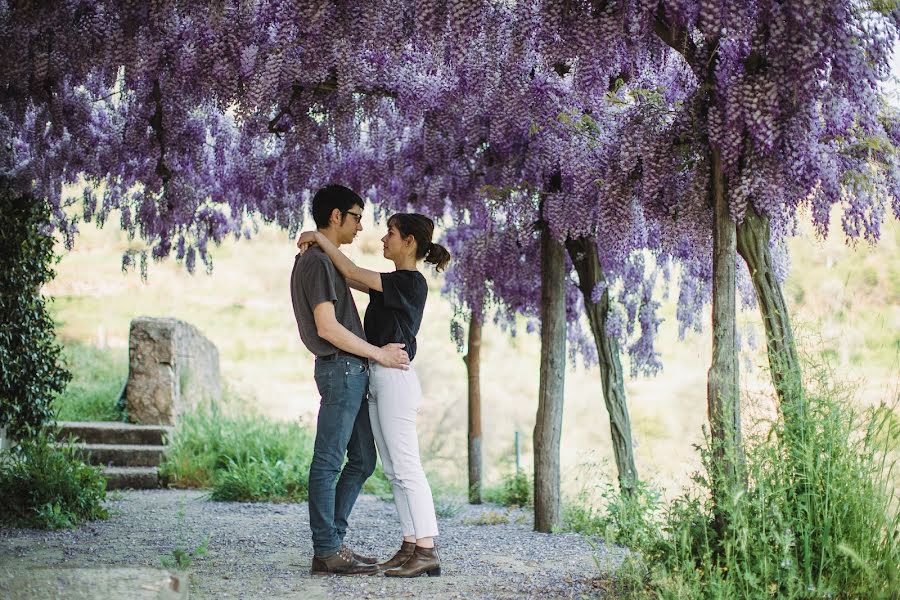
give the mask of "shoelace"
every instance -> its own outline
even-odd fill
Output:
[[[345,546],[341,546],[338,552],[339,556],[348,562],[353,562],[354,558],[352,552]]]

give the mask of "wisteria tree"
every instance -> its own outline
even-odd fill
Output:
[[[680,314],[686,323],[705,297],[703,282],[712,281],[713,357],[708,386],[709,417],[728,486],[740,483],[741,449],[735,326],[737,251],[748,265],[763,315],[773,379],[786,411],[803,409],[800,372],[772,248],[795,229],[798,208],[809,206],[819,232],[826,235],[830,207],[842,204],[845,235],[876,241],[888,200],[899,217],[896,119],[881,118],[877,85],[885,77],[898,16],[881,5],[856,2],[699,1],[623,2],[444,0],[352,3],[333,0],[205,3],[71,0],[57,3],[5,3],[0,6],[0,133],[0,184],[14,193],[47,199],[55,225],[71,245],[80,220],[103,222],[117,209],[124,229],[147,240],[154,259],[174,255],[192,269],[198,256],[211,269],[208,242],[248,233],[246,218],[255,215],[295,231],[308,190],[329,177],[329,159],[372,134],[359,128],[359,113],[377,115],[388,100],[407,120],[424,119],[422,131],[454,131],[453,119],[462,119],[465,145],[441,156],[447,144],[424,144],[427,161],[464,168],[452,179],[427,174],[414,201],[423,211],[460,217],[484,200],[484,195],[459,195],[447,180],[472,185],[465,165],[500,165],[488,172],[500,182],[528,182],[541,228],[541,333],[545,350],[535,447],[541,461],[557,455],[566,331],[565,241],[581,280],[603,261],[606,240],[582,241],[596,232],[628,231],[615,257],[648,245],[692,270],[682,287]],[[564,137],[532,133],[560,116],[503,104],[503,89],[514,99],[569,97],[568,85],[576,98],[563,106],[600,127],[598,147],[552,142]],[[664,101],[651,100],[610,120],[596,113],[604,95],[648,73],[663,74],[677,55],[691,76],[664,77]],[[80,214],[73,216],[61,185],[85,178]],[[412,201],[400,178],[383,187],[379,201]],[[653,331],[652,312],[638,306],[642,330]],[[590,306],[603,304],[604,287],[593,282]],[[559,512],[541,509],[541,527],[549,527]],[[480,98],[485,110],[466,112],[466,99]],[[594,330],[606,334],[601,307]],[[525,78],[512,64],[532,65]],[[399,172],[396,165],[383,165],[382,173]],[[522,114],[537,117],[523,129]]]
[[[891,48],[896,35],[896,13],[876,5],[837,0],[832,2],[760,2],[543,3],[541,12],[546,50],[561,57],[576,55],[592,64],[581,73],[589,79],[620,70],[623,60],[652,50],[654,38],[680,54],[696,76],[696,91],[681,122],[690,126],[673,130],[679,143],[667,145],[673,151],[689,148],[695,177],[705,179],[713,214],[713,362],[709,374],[709,415],[726,481],[740,482],[741,446],[735,330],[735,253],[739,250],[750,268],[764,320],[773,379],[786,413],[803,408],[799,367],[787,312],[770,252],[770,231],[778,241],[795,227],[799,207],[809,205],[819,233],[827,233],[829,208],[836,203],[845,204],[844,231],[850,237],[863,236],[875,241],[887,200],[899,216],[893,133],[896,127],[879,122],[878,83],[886,77]],[[666,173],[659,154],[648,147],[642,169]],[[643,201],[652,203],[657,189],[651,188]],[[682,176],[683,170],[668,171],[669,178]]]

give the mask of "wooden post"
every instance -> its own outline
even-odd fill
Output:
[[[539,400],[534,436],[534,451],[535,469],[534,496],[535,530],[548,533],[561,524],[560,481],[560,448],[564,393],[564,382],[566,358],[565,269],[565,251],[561,243],[553,238],[546,223],[542,223],[541,238],[541,352]]]
[[[482,441],[480,379],[480,357],[482,326],[482,317],[473,313],[469,326],[468,341],[468,350],[463,359],[467,367],[468,381],[468,467],[469,489],[468,497],[471,504],[482,504]]]
[[[731,494],[743,481],[743,452],[741,439],[740,401],[735,318],[736,314],[736,225],[731,216],[727,200],[725,176],[720,153],[716,148],[711,151],[712,160],[711,189],[714,210],[713,243],[712,360],[708,375],[708,416],[710,424],[714,458],[713,489],[717,494]]]

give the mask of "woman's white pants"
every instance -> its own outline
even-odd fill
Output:
[[[372,429],[385,474],[391,484],[404,536],[413,536],[417,539],[437,536],[438,531],[432,493],[421,464],[416,428],[416,419],[421,401],[421,387],[414,369],[410,366],[409,370],[386,368],[376,363],[371,366],[369,386],[369,412]]]

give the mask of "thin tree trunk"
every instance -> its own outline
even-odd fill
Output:
[[[624,388],[624,380],[618,341],[605,333],[609,307],[609,292],[605,287],[599,302],[592,302],[592,293],[597,284],[605,283],[605,278],[597,249],[596,240],[592,238],[567,239],[566,247],[579,277],[579,283],[598,354],[604,398],[610,421],[611,439],[615,456],[621,493],[632,494],[638,475],[635,463],[630,420]]]
[[[737,249],[749,268],[765,329],[768,356],[773,384],[783,408],[788,409],[788,414],[795,412],[802,413],[804,404],[801,368],[787,308],[781,287],[774,274],[770,246],[770,223],[768,218],[762,216],[750,205],[743,221],[737,228]]]
[[[720,153],[717,149],[712,149],[711,189],[714,211],[713,252],[713,280],[712,325],[713,333],[712,360],[708,375],[708,411],[713,447],[713,477],[720,480],[712,487],[720,494],[731,494],[743,481],[743,452],[741,438],[740,406],[735,317],[736,311],[735,269],[736,261],[736,226],[730,214],[727,198],[726,183]]]
[[[562,245],[551,236],[549,229],[544,222],[541,233],[541,353],[539,401],[534,437],[535,472],[534,495],[535,531],[549,532],[561,523],[560,484],[560,445],[564,392],[566,328],[565,301],[565,251]]]
[[[473,313],[469,326],[468,341],[468,351],[464,359],[467,368],[468,382],[468,450],[469,504],[482,504],[482,431],[480,381],[480,357],[482,326],[481,316]]]

